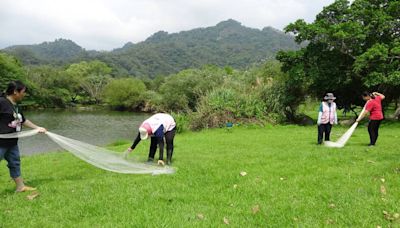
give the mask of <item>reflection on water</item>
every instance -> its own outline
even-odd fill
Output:
[[[136,136],[138,127],[141,122],[149,116],[149,114],[131,113],[127,112],[99,111],[56,110],[42,110],[38,111],[30,111],[24,113],[26,118],[38,125],[46,128],[50,131],[58,134],[94,145],[103,146],[118,140],[126,140],[131,141]],[[20,149],[22,155],[28,155],[52,151],[61,150],[59,146],[53,142],[45,135],[36,135],[36,136],[20,139],[19,143]]]

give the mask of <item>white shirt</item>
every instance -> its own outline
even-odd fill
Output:
[[[164,133],[170,131],[174,129],[176,125],[175,121],[171,115],[163,113],[157,113],[144,121],[143,124],[147,122],[150,126],[153,133],[162,125],[163,125],[164,129]]]

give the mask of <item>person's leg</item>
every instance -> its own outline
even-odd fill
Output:
[[[34,190],[36,189],[34,188],[26,186],[25,185],[23,179],[21,176],[21,172],[20,165],[21,165],[20,156],[18,145],[17,145],[10,147],[4,155],[5,161],[6,159],[8,163],[7,167],[8,166],[11,178],[13,179],[16,184],[16,191],[19,192]]]
[[[1,147],[0,148],[0,163],[4,158],[4,156],[7,150],[7,148]]]
[[[167,165],[170,165],[172,162],[172,158],[174,146],[174,138],[176,133],[176,129],[174,128],[173,130],[166,133],[165,136],[167,147]]]
[[[164,149],[164,140],[165,134],[163,138],[157,138],[158,142],[159,150],[159,161],[163,161]]]
[[[153,161],[154,159],[155,154],[157,149],[157,139],[154,137],[150,137],[151,141],[150,145],[149,154],[148,161]]]
[[[381,120],[376,120],[374,126],[374,130],[373,128],[374,132],[374,136],[375,135],[374,139],[372,143],[374,144],[372,145],[375,145],[379,135],[379,129],[381,122]]]
[[[318,125],[318,144],[321,144],[322,143],[324,128],[323,124],[319,124],[321,125]]]
[[[368,124],[368,131],[370,138],[370,144],[368,144],[374,146],[376,139],[376,129],[375,131],[376,125],[376,121],[374,120],[370,120]]]
[[[328,123],[327,125],[326,123],[325,130],[325,141],[330,141],[330,135],[332,127],[332,124]]]

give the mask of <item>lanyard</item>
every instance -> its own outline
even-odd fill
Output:
[[[15,116],[13,117],[18,118],[19,110],[17,103],[15,106],[8,98],[6,98],[9,102],[11,106],[13,111],[14,111]]]

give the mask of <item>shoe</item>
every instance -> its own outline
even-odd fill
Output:
[[[157,165],[161,166],[165,166],[165,164],[163,160],[158,160]]]
[[[376,145],[370,144],[368,144],[368,147],[374,147]]]
[[[169,166],[173,164],[172,163],[171,160],[167,160],[166,164]]]
[[[17,189],[16,192],[20,192],[33,191],[37,190],[38,189],[29,186],[25,186],[20,189]]]

